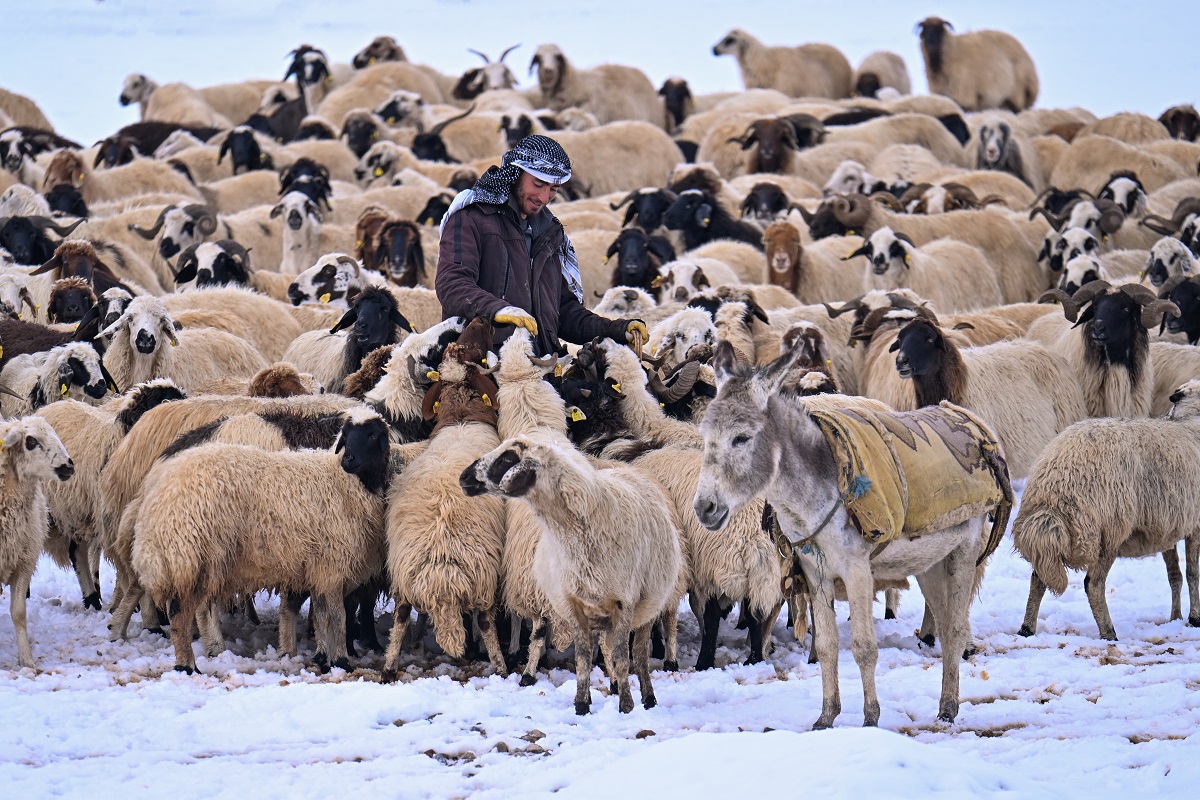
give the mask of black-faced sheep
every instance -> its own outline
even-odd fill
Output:
[[[903,96],[911,93],[911,80],[903,58],[897,54],[889,51],[873,51],[863,58],[854,73],[852,81],[854,94],[861,97],[875,98],[879,96],[881,90],[887,88]]]
[[[663,216],[663,225],[669,229],[681,231],[686,250],[692,250],[709,242],[720,239],[731,239],[749,244],[760,250],[763,249],[762,232],[758,227],[734,218],[714,196],[699,189],[683,191]]]

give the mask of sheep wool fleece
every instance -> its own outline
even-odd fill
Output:
[[[993,434],[981,421],[960,407],[944,401],[940,405],[909,412],[877,412],[850,410],[811,412],[831,448],[838,471],[839,488],[848,511],[858,529],[871,543],[884,544],[902,536],[911,537],[953,526],[992,509],[998,521],[1007,519],[1013,499],[1007,468]],[[1003,533],[1003,526],[993,525],[992,540]],[[989,541],[984,553],[989,553],[999,541]]]

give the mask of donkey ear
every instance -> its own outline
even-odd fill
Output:
[[[719,388],[727,379],[743,374],[735,349],[729,341],[724,339],[719,339],[712,363]]]
[[[801,348],[785,352],[768,364],[758,369],[754,374],[754,384],[761,393],[761,397],[764,402],[773,394],[777,392],[794,364],[799,357]]]

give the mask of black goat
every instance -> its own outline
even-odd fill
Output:
[[[730,239],[750,244],[760,251],[764,249],[761,230],[757,226],[736,219],[710,194],[698,189],[683,191],[664,215],[663,223],[668,229],[682,231],[686,250],[691,250],[716,239]]]

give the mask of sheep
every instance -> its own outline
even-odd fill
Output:
[[[762,249],[762,232],[754,225],[735,219],[713,195],[700,189],[690,189],[681,193],[663,216],[663,224],[670,230],[682,231],[685,249],[689,251],[709,242],[719,239],[731,239],[744,242],[757,248]]]
[[[22,265],[39,265],[50,259],[59,243],[50,239],[45,231],[51,230],[65,237],[81,224],[84,220],[79,220],[67,226],[60,226],[49,218],[14,216],[0,219],[0,248],[7,252],[10,262]]]
[[[126,248],[101,241],[68,238],[55,247],[54,254],[30,274],[37,275],[46,274],[55,280],[66,278],[81,278],[101,292],[116,288],[135,293],[163,294],[165,291],[157,276],[148,264]]]
[[[1200,514],[1200,491],[1194,466],[1200,454],[1200,440],[1196,428],[1200,383],[1190,380],[1171,395],[1173,407],[1166,419],[1087,419],[1062,432],[1043,453],[1028,481],[1013,528],[1013,545],[1033,566],[1028,601],[1020,635],[1034,635],[1041,601],[1047,587],[1057,596],[1067,588],[1066,568],[1086,570],[1085,588],[1101,639],[1117,640],[1107,603],[1106,578],[1117,557],[1143,557],[1175,548],[1180,538],[1186,539],[1189,564],[1189,626],[1200,625],[1200,591],[1193,566],[1196,551],[1195,520]]]
[[[345,377],[359,368],[364,356],[378,347],[396,343],[400,338],[396,328],[406,332],[416,330],[399,310],[396,298],[384,289],[373,287],[360,292],[351,307],[329,331],[310,331],[295,338],[281,358],[316,376],[328,392],[340,392]]]
[[[864,57],[854,72],[852,79],[853,94],[862,97],[876,98],[880,90],[886,87],[893,89],[901,95],[912,94],[911,80],[903,58],[894,52],[886,51],[873,51]]]
[[[319,206],[307,195],[298,191],[291,191],[284,195],[271,211],[271,219],[284,216],[283,239],[283,257],[278,272],[291,275],[298,275],[312,265],[320,255],[318,248],[321,226],[324,221],[324,215]]]
[[[223,239],[213,242],[200,242],[189,246],[180,253],[176,266],[175,285],[176,292],[208,287],[229,285],[248,286],[251,280],[250,254],[246,249],[231,239]]]
[[[618,255],[618,263],[612,270],[610,279],[604,284],[599,279],[589,280],[590,275],[584,275],[584,286],[606,285],[611,286],[624,286],[651,290],[661,267],[675,259],[676,252],[666,237],[648,234],[639,227],[630,227],[622,230],[607,248],[603,263],[607,263],[614,255]],[[588,264],[584,262],[583,267],[588,268]]]
[[[92,574],[100,565],[91,558],[99,549],[98,525],[99,477],[110,456],[130,429],[146,411],[164,402],[184,399],[185,395],[170,380],[158,379],[132,387],[122,398],[97,406],[71,400],[46,405],[35,412],[52,426],[72,457],[76,470],[73,481],[47,485],[47,503],[52,524],[51,535],[64,538],[72,555],[72,565],[79,580],[84,608],[101,609],[100,588]]]
[[[311,591],[316,618],[319,665],[348,668],[343,599],[347,587],[360,585],[381,569],[383,556],[384,491],[388,475],[390,451],[383,419],[365,409],[349,413],[332,451],[266,451],[240,445],[206,444],[161,461],[151,472],[138,512],[133,549],[133,565],[150,596],[162,607],[179,602],[171,632],[177,670],[192,674],[196,669],[191,636],[193,616],[217,600],[246,587],[275,589],[281,592]],[[289,497],[279,503],[278,486],[289,486]],[[264,482],[239,480],[248,472],[261,477]]]
[[[73,475],[74,466],[65,448],[48,422],[38,417],[24,417],[0,423],[0,458],[2,465],[0,472],[0,517],[4,534],[0,541],[0,586],[8,585],[10,594],[10,613],[16,634],[19,667],[35,667],[27,630],[26,597],[49,528],[45,485],[52,480],[66,481]]]
[[[161,301],[150,296],[141,296],[133,299],[117,320],[103,329],[99,335],[114,337],[104,356],[104,363],[118,386],[127,386],[158,377],[170,377],[185,391],[198,391],[210,382],[229,375],[243,375],[248,377],[268,365],[260,352],[249,343],[224,331],[204,328],[176,331],[170,315]]]
[[[731,54],[737,60],[745,89],[776,89],[792,97],[814,97],[845,98],[851,95],[853,71],[845,56],[834,47],[821,43],[807,44],[793,47],[767,46],[743,30],[733,28],[712,49],[713,55]]]
[[[1173,277],[1190,277],[1200,273],[1200,262],[1190,249],[1178,239],[1167,236],[1159,240],[1151,247],[1149,256],[1142,274],[1142,279],[1148,278],[1153,286],[1160,287]]]
[[[1188,344],[1195,345],[1200,341],[1200,281],[1196,274],[1174,276],[1164,282],[1159,291],[1159,298],[1172,301],[1179,309],[1180,313],[1176,315],[1169,312],[1164,315],[1163,322],[1160,326],[1160,337],[1164,329],[1172,334],[1183,334]]]
[[[305,330],[292,316],[284,304],[249,289],[238,286],[227,285],[208,287],[163,297],[162,302],[168,313],[176,315],[191,311],[210,311],[230,313],[247,324],[249,341],[264,357],[273,361],[280,360],[287,346]],[[111,325],[117,317],[105,318],[104,327]],[[118,317],[123,308],[116,311]]]
[[[1058,187],[1090,187],[1100,185],[1108,179],[1114,167],[1118,165],[1133,172],[1138,176],[1146,191],[1151,193],[1165,185],[1194,175],[1194,170],[1186,170],[1176,163],[1165,158],[1150,154],[1139,148],[1106,136],[1088,136],[1075,139],[1058,160],[1049,176],[1047,184]]]
[[[903,327],[888,352],[896,352],[895,366],[901,378],[912,379],[917,408],[936,404],[944,399],[972,410],[995,431],[1014,480],[1029,475],[1037,458],[1055,436],[1087,415],[1084,397],[1067,362],[1040,344],[1026,341],[1002,342],[981,347],[959,348],[934,321],[918,318]]]
[[[350,304],[363,290],[371,286],[382,286],[385,280],[378,272],[363,270],[359,262],[344,253],[334,253],[321,256],[315,264],[298,274],[289,287],[288,297],[293,306],[305,303],[317,303],[345,311],[349,310]]]
[[[86,279],[78,277],[66,277],[53,282],[46,304],[46,319],[51,324],[77,323],[85,317],[87,312],[96,302],[96,296]]]
[[[1167,109],[1157,120],[1166,128],[1173,139],[1194,142],[1200,137],[1200,115],[1193,104],[1182,104]]]
[[[49,218],[52,214],[51,209],[45,198],[23,182],[9,187],[0,194],[0,217],[21,216],[39,216]]]
[[[455,100],[470,101],[487,91],[513,89],[518,82],[511,70],[504,62],[504,57],[521,45],[514,45],[504,50],[497,62],[493,62],[485,53],[474,50],[468,50],[483,59],[485,66],[466,70],[459,79],[451,93]]]
[[[869,155],[874,156],[890,146],[899,145],[919,145],[933,154],[941,164],[967,166],[969,158],[961,143],[943,123],[927,115],[918,113],[901,113],[871,119],[857,124],[832,128],[825,135],[822,143],[827,146],[834,145],[846,146],[860,144],[870,146]],[[876,167],[876,173],[885,174],[883,170]]]
[[[421,332],[412,334],[393,347],[384,368],[384,374],[364,396],[362,401],[382,415],[391,428],[393,439],[405,443],[429,439],[434,423],[423,414],[422,405],[447,346],[458,339],[468,322],[460,317],[451,317]],[[372,355],[384,349],[379,347]]]
[[[235,123],[246,119],[258,110],[262,95],[268,88],[277,85],[275,81],[257,80],[239,82],[204,87],[194,90],[214,112]],[[170,119],[178,114],[178,107],[173,111],[166,108],[169,100],[171,83],[166,85],[167,93],[156,98],[155,93],[160,87],[151,79],[139,73],[133,73],[126,77],[119,100],[123,106],[139,103],[141,120],[164,119],[170,121],[182,121]]]
[[[0,89],[0,118],[7,118],[9,126],[22,126],[49,131],[53,131],[53,127],[36,103],[28,97],[19,93],[6,89]]]
[[[442,91],[435,81],[421,68],[405,62],[382,62],[361,70],[344,84],[332,90],[315,108],[310,105],[309,110],[329,120],[341,121],[349,111],[358,108],[375,109],[397,90],[402,89],[418,93],[428,103],[439,103],[443,101]]]
[[[655,325],[650,331],[647,344],[652,354],[666,358],[664,365],[669,368],[684,361],[692,347],[698,345],[715,346],[717,334],[716,327],[711,316],[706,310],[698,308],[684,308]]]
[[[1057,288],[1071,296],[1077,293],[1080,288],[1090,282],[1098,280],[1110,281],[1112,277],[1102,261],[1097,256],[1081,254],[1075,256],[1065,263]]]
[[[1169,301],[1159,299],[1146,287],[1135,284],[1113,286],[1104,281],[1092,281],[1070,297],[1060,290],[1050,290],[1043,297],[1062,302],[1065,320],[1076,324],[1067,329],[1057,318],[1046,317],[1052,324],[1036,324],[1030,329],[1029,338],[1036,338],[1035,330],[1049,331],[1042,335],[1050,347],[1066,359],[1075,372],[1083,392],[1089,416],[1121,417],[1144,417],[1150,413],[1153,381],[1153,369],[1149,357],[1148,329],[1157,326],[1165,313],[1179,314],[1179,308]]]
[[[1195,346],[1172,342],[1157,341],[1150,344],[1149,356],[1153,369],[1154,382],[1150,413],[1150,417],[1161,417],[1169,412],[1171,405],[1171,396],[1178,387],[1190,380],[1200,378],[1200,351]]]
[[[639,318],[653,324],[647,316],[658,308],[655,299],[643,289],[621,285],[610,288],[604,292],[600,299],[592,309],[593,313],[612,319],[623,318]],[[0,310],[4,305],[0,304]]]
[[[834,196],[854,193],[870,195],[877,191],[886,191],[886,184],[872,176],[862,164],[852,160],[846,160],[839,164],[824,185],[822,191],[822,196],[828,198]]]
[[[428,448],[406,467],[389,490],[387,520],[387,567],[391,591],[396,601],[395,622],[385,657],[383,680],[395,681],[400,650],[413,606],[429,614],[435,625],[437,641],[452,658],[463,658],[466,645],[462,614],[476,614],[493,669],[502,676],[507,670],[495,626],[505,523],[503,503],[493,497],[479,502],[468,501],[451,487],[462,470],[500,441],[496,433],[495,384],[479,370],[479,362],[492,340],[492,325],[481,317],[470,324],[456,342],[447,347],[438,371],[441,375],[424,400],[425,417],[438,416]],[[425,508],[425,515],[410,514],[410,508]]]
[[[274,170],[274,163],[270,154],[264,154],[253,130],[249,126],[240,125],[229,131],[220,144],[216,163],[220,164],[227,152],[231,158],[232,174],[237,176],[239,169],[247,171],[264,170]]]
[[[929,17],[918,23],[921,48],[931,93],[948,96],[966,111],[980,111],[996,108],[1003,108],[1016,113],[1033,106],[1039,94],[1039,82],[1034,64],[1025,48],[1012,35],[999,31],[985,30],[956,34],[949,22],[937,17]]]
[[[470,497],[484,494],[522,500],[543,524],[543,535],[535,556],[535,576],[559,616],[573,623],[577,687],[575,697],[575,714],[587,714],[591,707],[590,686],[594,633],[600,633],[601,647],[618,689],[620,713],[632,712],[633,701],[629,686],[629,633],[634,633],[634,669],[638,675],[642,704],[648,710],[656,705],[648,664],[650,627],[664,610],[682,565],[677,528],[662,491],[647,484],[640,471],[621,465],[598,471],[579,453],[569,448],[520,437],[506,441],[464,470],[459,482]],[[574,499],[569,506],[560,501],[565,496]]]
[[[27,307],[29,311],[36,318],[39,308],[30,289],[30,279],[22,273],[0,273],[0,314],[15,319],[20,319],[22,315],[22,309]]]
[[[662,130],[665,121],[663,107],[652,84],[641,70],[623,65],[604,64],[591,69],[579,69],[570,63],[557,45],[543,44],[538,47],[530,62],[530,72],[537,68],[539,86],[545,104],[554,111],[575,107],[594,114],[601,124],[624,120],[638,120],[650,123]]]
[[[888,290],[910,287],[918,294],[931,300],[936,307],[948,311],[961,311],[1003,304],[1003,298],[995,274],[983,253],[971,245],[949,239],[932,241],[918,249],[907,235],[894,233],[891,228],[884,226],[871,233],[862,246],[842,260],[864,255],[867,259],[862,275],[862,291],[866,292],[877,289]]]
[[[837,256],[830,244],[819,242],[803,246],[801,232],[787,220],[772,222],[762,234],[770,283],[787,289],[803,302],[818,302],[852,297],[859,293],[863,278],[839,264],[840,252],[847,246],[847,242],[838,241]],[[856,250],[863,242],[851,236],[850,247]]]
[[[100,403],[110,391],[117,392],[116,384],[103,366],[100,354],[92,343],[80,341],[61,345],[45,352],[19,356],[10,360],[0,372],[0,382],[11,394],[0,395],[0,410],[7,419],[31,413],[50,403],[68,398],[91,404]]]
[[[642,121],[618,121],[580,132],[564,131],[556,132],[553,136],[571,157],[573,172],[573,182],[589,188],[591,194],[595,196],[617,192],[628,192],[639,187],[664,185],[673,168],[683,159],[675,142],[659,127]]]
[[[1036,152],[1019,132],[1015,131],[1009,118],[995,112],[980,115],[975,158],[975,168],[1007,172],[1019,178],[1035,192],[1041,191],[1043,187],[1041,167]]]

